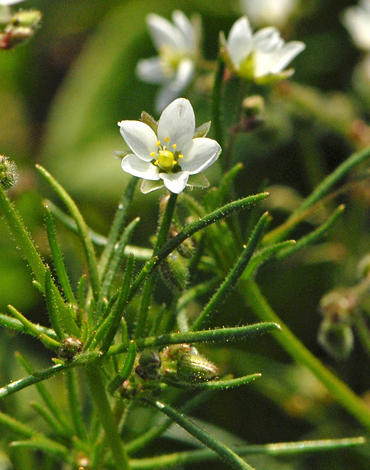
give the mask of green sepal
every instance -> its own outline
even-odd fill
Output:
[[[206,188],[210,186],[210,184],[207,178],[201,173],[199,173],[195,175],[190,175],[187,185],[187,186],[191,186],[203,188]]]
[[[193,138],[201,138],[206,137],[210,129],[211,125],[211,121],[209,121],[196,128],[194,133]]]
[[[154,132],[157,136],[158,130],[158,123],[150,114],[145,111],[142,111],[141,116],[141,121],[148,125]]]
[[[145,178],[142,182],[140,189],[143,194],[148,194],[148,193],[161,188],[164,187],[164,184],[162,179],[160,179],[155,181],[149,180],[145,180]]]

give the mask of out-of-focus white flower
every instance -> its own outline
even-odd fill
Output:
[[[347,8],[344,12],[342,20],[344,25],[348,30],[352,37],[354,43],[361,49],[365,50],[370,51],[370,0],[360,0],[359,5]]]
[[[164,108],[176,98],[181,95],[181,93],[190,83],[194,75],[195,63],[198,53],[200,36],[196,21],[190,21],[183,12],[177,10],[172,13],[173,23],[162,17],[155,14],[151,14],[147,16],[147,22],[152,39],[155,46],[159,53],[158,57],[151,58],[139,61],[136,71],[139,78],[143,81],[154,84],[161,85],[161,89],[156,99],[156,108],[157,112],[161,112]]]
[[[222,37],[224,58],[232,72],[246,79],[258,82],[270,81],[288,77],[293,73],[292,69],[284,71],[285,68],[305,47],[304,43],[297,41],[293,41],[286,43],[282,39],[278,30],[274,27],[267,27],[260,30],[253,34],[248,18],[245,16],[235,22],[231,29],[227,41]]]
[[[26,0],[0,0],[0,5],[11,5],[23,2],[24,1]]]
[[[279,27],[283,26],[292,12],[297,3],[297,0],[241,0],[241,6],[243,11],[250,19],[253,25],[258,27],[262,26],[273,25]]]
[[[123,157],[121,165],[123,170],[132,175],[144,179],[141,189],[144,194],[164,186],[170,191],[177,194],[181,193],[187,186],[198,185],[189,180],[190,175],[197,175],[206,169],[216,161],[221,151],[220,145],[214,140],[204,137],[209,129],[209,124],[195,130],[195,118],[193,109],[189,101],[183,98],[178,98],[165,108],[157,124],[153,119],[148,123],[140,121],[122,121],[118,123],[121,134],[133,153]]]

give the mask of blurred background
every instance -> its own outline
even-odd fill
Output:
[[[143,109],[158,118],[154,108],[155,86],[139,82],[135,75],[137,59],[157,55],[146,28],[145,16],[152,12],[169,18],[174,9],[201,14],[203,29],[203,54],[209,61],[217,58],[219,30],[227,32],[242,12],[238,1],[216,0],[26,0],[20,7],[39,9],[43,15],[41,27],[28,43],[0,54],[0,152],[16,162],[19,172],[19,184],[9,192],[46,261],[49,255],[43,223],[43,198],[50,198],[57,203],[55,196],[37,175],[33,165],[40,163],[57,178],[75,199],[91,227],[106,236],[118,200],[128,180],[112,152],[126,148],[116,123],[124,119],[138,119]],[[367,126],[370,116],[370,78],[366,78],[359,66],[364,55],[356,48],[341,21],[344,9],[356,3],[348,0],[308,0],[300,2],[294,15],[281,29],[285,40],[301,40],[307,49],[294,60],[295,73],[289,84],[281,84],[265,96],[264,125],[238,138],[233,153],[234,162],[243,161],[244,168],[236,183],[237,196],[244,196],[259,191],[263,184],[274,187],[269,203],[277,225],[300,199],[308,195],[319,181],[352,153],[370,143]],[[207,352],[215,362],[236,375],[262,371],[263,379],[248,387],[222,392],[197,415],[252,443],[353,436],[363,434],[363,430],[330,398],[322,387],[308,372],[293,363],[270,336],[226,349],[209,348]],[[369,359],[357,341],[348,359],[339,361],[330,357],[316,340],[321,319],[318,306],[321,297],[334,288],[350,286],[356,282],[356,265],[369,250],[369,187],[365,180],[339,199],[347,204],[347,211],[323,243],[280,263],[270,263],[257,274],[262,290],[281,317],[308,348],[339,375],[358,394],[370,399]],[[0,228],[0,312],[5,313],[9,303],[33,321],[43,324],[47,321],[43,299],[32,285],[29,270],[2,222]],[[249,461],[259,469],[369,469],[369,448],[358,450],[341,452],[271,460],[257,457]],[[0,385],[23,375],[12,358],[18,348],[41,365],[50,363],[50,358],[37,342],[0,330]],[[140,215],[142,221],[132,243],[150,248],[149,236],[155,231],[159,192],[144,197],[138,192],[132,210],[132,218]],[[199,125],[211,118],[211,77],[203,74],[184,95],[192,100]],[[83,270],[83,253],[74,236],[58,224],[59,236],[72,280],[76,283]],[[236,295],[227,307],[228,319],[220,312],[219,325],[248,324],[256,320]],[[19,398],[15,397],[0,406],[5,412],[29,397],[28,390]],[[217,184],[220,172],[217,168],[207,174],[212,184]],[[305,234],[313,226],[306,223],[293,236]],[[56,393],[59,378],[49,385]],[[226,105],[225,116],[232,115],[231,105]],[[202,190],[194,190],[194,197],[202,197]],[[233,97],[233,82],[226,91]],[[214,464],[202,468],[224,468]]]

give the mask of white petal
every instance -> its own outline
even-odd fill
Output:
[[[264,52],[271,52],[282,47],[284,43],[283,39],[280,36],[280,32],[276,28],[272,27],[268,27],[260,30],[256,32],[253,36],[253,43],[255,49],[260,49]]]
[[[165,76],[163,66],[159,57],[154,57],[148,59],[140,60],[136,67],[136,74],[139,79],[145,82],[155,84],[162,84],[168,82],[168,77]]]
[[[168,190],[176,194],[180,194],[185,188],[189,178],[189,173],[185,171],[182,171],[178,173],[162,173],[159,175],[161,179],[163,179],[164,184]]]
[[[170,139],[168,147],[171,151],[173,143],[177,145],[177,150],[182,152],[182,148],[190,141],[191,141],[195,130],[195,118],[193,109],[189,101],[183,98],[178,98],[169,105],[163,112],[160,118],[158,126],[158,138],[164,146],[165,138],[169,138]]]
[[[256,26],[271,24],[277,26],[283,26],[287,18],[290,14],[296,4],[296,0],[242,0],[242,8],[245,14],[247,14],[251,20],[252,24]]]
[[[0,0],[0,5],[11,5],[23,2],[24,1],[26,0]]]
[[[276,52],[275,55],[271,70],[272,73],[278,73],[284,70],[287,65],[302,51],[305,49],[305,44],[301,42],[297,41],[292,41],[286,44],[285,44],[283,48]]]
[[[119,122],[120,130],[122,136],[133,152],[141,159],[149,163],[153,158],[150,154],[153,152],[157,153],[157,138],[153,130],[145,123],[138,121],[132,121],[128,120]]]
[[[194,70],[195,66],[193,61],[187,58],[180,61],[176,75],[175,80],[171,81],[162,88],[158,95],[156,99],[156,108],[157,112],[161,112],[175,99],[181,95],[182,91],[186,88],[193,78],[194,74]]]
[[[155,45],[158,50],[165,46],[169,47],[175,50],[186,50],[187,46],[186,42],[180,31],[170,22],[164,18],[158,15],[154,14],[149,14],[147,17],[147,22],[153,41]]]
[[[195,138],[184,150],[184,159],[179,161],[179,163],[182,169],[189,172],[189,174],[197,174],[206,169],[216,161],[221,152],[221,147],[215,140],[207,138]]]
[[[183,12],[179,10],[175,10],[172,15],[172,19],[174,24],[182,34],[185,41],[190,52],[195,49],[196,44],[195,32],[193,26],[191,22]]]
[[[140,159],[134,154],[130,154],[122,159],[121,166],[124,171],[136,177],[142,178],[150,180],[159,180],[159,172],[157,167],[149,162],[146,162]]]
[[[343,22],[346,27],[350,33],[355,44],[360,48],[366,50],[370,50],[370,5],[368,8],[364,5],[360,5],[363,7],[351,7],[346,9],[343,16]]]
[[[253,45],[251,28],[247,17],[242,17],[234,23],[229,34],[226,45],[227,51],[235,67],[238,68],[243,60],[248,57],[252,50]]]

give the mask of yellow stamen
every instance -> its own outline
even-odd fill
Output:
[[[154,162],[155,163],[153,164],[157,166],[159,163],[159,161],[157,160]]]
[[[184,155],[180,154],[179,153],[178,158],[183,158],[183,156]]]
[[[161,143],[158,139],[157,144],[157,146],[161,146]]]
[[[178,147],[176,146],[178,145],[174,144],[172,145],[173,149],[176,149]]]
[[[169,137],[166,137],[165,140],[167,143],[171,140],[170,139]]]
[[[151,152],[150,155],[152,157],[156,156],[155,155],[155,152]]]
[[[174,165],[179,163],[175,160],[173,160],[172,164],[173,162],[173,166]]]

